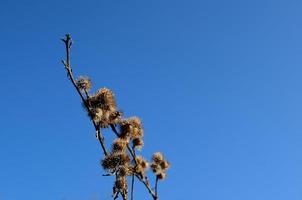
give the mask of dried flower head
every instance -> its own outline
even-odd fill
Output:
[[[154,162],[159,164],[162,160],[163,162],[163,157],[162,153],[158,152],[157,152],[153,154],[152,159]]]
[[[129,165],[124,165],[120,166],[120,167],[118,171],[118,174],[121,176],[127,176],[132,175],[133,171],[132,167]]]
[[[81,76],[76,80],[76,84],[79,89],[83,92],[84,91],[88,92],[90,89],[92,84],[91,83],[90,79],[87,77]]]
[[[114,95],[112,91],[106,88],[101,88],[96,94],[96,96],[99,102],[99,104],[103,110],[111,111],[115,111],[116,109],[116,103],[114,97]]]
[[[128,121],[126,120],[122,120],[120,124],[120,137],[122,138],[129,139],[130,137],[131,132],[132,128]]]
[[[143,129],[141,121],[138,117],[131,117],[133,118],[129,118],[128,120],[132,127],[132,131],[131,136],[134,138],[138,138],[143,136]]]
[[[105,157],[101,162],[102,167],[106,170],[115,170],[119,163],[119,159],[118,158],[113,156],[114,155],[109,155]]]
[[[122,120],[120,123],[121,137],[134,138],[141,138],[143,135],[143,130],[140,119],[136,117],[132,117],[132,118]]]
[[[124,152],[126,150],[128,142],[126,140],[119,138],[117,138],[117,140],[116,138],[112,144],[112,152]]]
[[[157,174],[161,172],[161,168],[159,164],[155,163],[153,163],[151,164],[151,168],[153,172],[153,173]]]
[[[115,186],[118,190],[122,191],[126,191],[128,187],[127,184],[127,179],[125,177],[121,176],[122,177],[118,177],[115,182]]]
[[[94,95],[90,96],[87,100],[89,107],[96,108],[100,108],[105,111],[110,111],[112,112],[116,110],[116,103],[114,97],[114,95],[112,91],[106,88],[101,88],[101,89],[97,91]]]
[[[133,147],[139,150],[141,150],[141,148],[142,148],[144,143],[143,142],[142,138],[134,138],[132,141]]]
[[[119,153],[114,153],[109,155],[104,158],[101,162],[102,167],[106,170],[111,170],[115,171],[116,170],[118,166],[123,165],[129,164],[130,160],[129,154],[128,156],[125,152],[117,152]]]
[[[140,156],[137,156],[136,159],[136,164],[135,169],[134,167],[136,173],[141,175],[142,177],[145,173],[145,172],[149,165],[149,163]]]
[[[124,114],[120,111],[114,111],[110,113],[109,118],[109,123],[115,125],[119,123],[120,123],[121,119],[123,115]]]
[[[161,173],[157,174],[157,178],[160,180],[162,180],[166,177],[166,173],[164,172],[159,172]]]
[[[153,172],[159,180],[163,180],[166,176],[165,170],[169,168],[170,167],[170,163],[164,159],[163,155],[159,152],[155,152],[157,153],[154,153],[152,158],[153,162],[151,165],[151,168]]]
[[[160,163],[161,168],[164,170],[168,169],[170,167],[170,163],[168,161],[164,160]]]

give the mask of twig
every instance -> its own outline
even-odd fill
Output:
[[[134,174],[132,175],[131,186],[131,200],[133,200],[134,194],[133,196],[134,192]]]
[[[89,114],[93,114],[92,113],[89,107],[85,98],[84,98],[77,85],[73,75],[71,66],[70,61],[70,54],[72,42],[71,38],[69,34],[66,34],[66,39],[62,39],[62,40],[65,44],[66,52],[66,61],[62,61],[69,77],[72,83],[80,97]],[[104,139],[104,138],[101,133],[100,130],[99,126],[96,124],[94,120],[92,120],[96,133],[96,135],[101,145],[104,155],[107,156],[108,154],[108,153],[105,146]]]
[[[70,61],[70,53],[72,44],[72,40],[70,34],[65,34],[66,38],[61,40],[65,43],[66,53],[66,61],[62,60],[62,62],[67,72],[67,74],[72,84],[76,90],[89,114],[89,115],[93,115],[93,113],[90,108],[88,104],[87,100],[89,97],[87,91],[84,91],[86,96],[86,100],[85,98],[78,87],[76,83],[75,79],[73,75],[71,66]],[[134,175],[141,182],[142,182],[150,194],[153,198],[153,200],[158,200],[157,191],[157,185],[158,179],[156,179],[156,182],[155,191],[153,191],[147,179],[146,178],[148,177],[144,177],[136,173],[134,173],[132,177],[131,199],[132,200],[133,200],[134,182]],[[98,139],[102,148],[104,155],[106,156],[108,155],[108,151],[106,149],[105,145],[104,138],[101,133],[99,125],[93,120],[92,121],[96,132],[96,136]],[[132,157],[135,164],[136,166],[137,164],[135,150],[130,148],[128,143],[127,148]],[[117,137],[121,136],[120,135],[116,129],[114,125],[111,124],[110,127]],[[119,192],[115,192],[113,196],[114,199],[118,198],[118,196]],[[127,194],[122,194],[123,199],[125,199]],[[109,176],[113,174],[111,174],[105,174],[102,176]]]
[[[155,195],[158,196],[158,191],[157,193],[158,189],[158,179],[159,181],[158,176],[156,176],[155,189]]]

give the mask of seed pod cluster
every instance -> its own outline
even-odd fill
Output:
[[[164,159],[164,157],[161,152],[157,152],[153,154],[152,159],[153,163],[152,161],[151,167],[153,172],[157,177],[159,180],[163,180],[166,176],[166,170],[170,167],[170,163]]]

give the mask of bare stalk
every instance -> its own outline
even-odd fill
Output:
[[[82,101],[89,115],[92,116],[93,112],[90,107],[87,100],[89,97],[88,93],[85,89],[84,94],[83,94],[77,84],[72,71],[70,60],[70,54],[71,50],[72,42],[71,36],[68,34],[66,34],[64,39],[61,40],[65,43],[66,53],[66,61],[62,60],[62,62],[67,72],[67,74],[72,84],[76,90]],[[155,190],[155,191],[152,189],[147,178],[143,175],[134,172],[132,176],[131,187],[131,200],[133,200],[134,196],[134,187],[135,177],[144,185],[154,200],[158,200],[157,189],[158,181],[158,177],[156,177]],[[92,122],[95,129],[97,139],[98,139],[103,151],[103,153],[106,157],[108,154],[108,152],[106,148],[103,135],[101,134],[100,127],[96,121],[92,119]],[[130,148],[129,144],[127,144],[127,148],[130,154],[135,165],[137,165],[136,154],[135,149]],[[127,199],[127,192],[115,192],[113,196],[114,200],[118,198],[118,194],[120,193],[123,199]],[[111,129],[117,137],[120,137],[120,134],[116,129],[115,125],[111,124],[110,125]],[[111,173],[107,174],[102,175],[104,176],[112,176],[117,174],[115,173]]]
[[[132,175],[131,186],[131,200],[133,200],[134,194],[133,196],[134,190],[134,174]]]
[[[62,39],[62,40],[65,44],[66,52],[66,61],[62,60],[62,62],[67,72],[69,78],[72,84],[76,90],[80,97],[83,103],[83,104],[89,113],[89,114],[93,114],[92,113],[90,109],[86,100],[82,94],[76,83],[75,79],[73,75],[71,66],[70,61],[70,54],[71,50],[72,42],[71,38],[69,34],[66,34],[66,39]],[[105,146],[104,138],[101,133],[100,130],[99,126],[96,124],[94,120],[92,120],[96,133],[96,137],[97,137],[101,145],[104,155],[107,156],[108,154],[108,153]]]
[[[155,195],[158,196],[158,191],[157,193],[158,189],[158,179],[159,181],[158,176],[156,176],[155,189]]]

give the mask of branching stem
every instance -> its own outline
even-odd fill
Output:
[[[70,60],[70,54],[71,50],[72,42],[71,36],[68,34],[66,34],[64,39],[61,40],[65,43],[66,55],[66,61],[62,60],[62,62],[67,72],[67,74],[72,84],[76,90],[89,114],[89,115],[93,115],[93,113],[90,108],[88,104],[87,100],[89,97],[87,91],[84,91],[86,98],[83,95],[83,94],[79,88],[76,83],[76,81],[73,75]],[[143,183],[146,188],[154,200],[158,200],[157,191],[157,184],[158,180],[156,177],[156,182],[155,191],[152,189],[147,179],[139,174],[135,173],[134,173],[132,177],[131,199],[132,200],[133,200],[134,184],[134,177],[135,177],[142,183]],[[93,120],[92,121],[92,122],[96,132],[96,136],[99,141],[103,151],[103,153],[106,157],[108,154],[108,152],[106,148],[103,135],[101,133],[99,125]],[[137,164],[135,150],[130,148],[129,144],[127,144],[127,148],[135,164],[136,166]],[[121,136],[120,135],[113,124],[111,124],[110,127],[117,137]],[[118,196],[118,193],[115,193],[113,197],[115,200]],[[124,199],[125,199],[127,194],[122,194],[123,198]],[[103,176],[110,176],[114,174],[112,174],[106,174]]]
[[[72,84],[76,90],[80,97],[85,107],[89,113],[90,114],[92,114],[87,102],[77,85],[75,79],[73,75],[71,66],[70,61],[70,55],[72,42],[71,38],[69,34],[66,34],[66,39],[62,39],[62,40],[65,44],[66,52],[66,61],[62,61],[67,72],[69,78]],[[99,127],[94,120],[92,120],[96,133],[96,137],[97,137],[101,145],[104,155],[107,156],[108,154],[108,153],[105,146],[104,138],[101,133]]]

